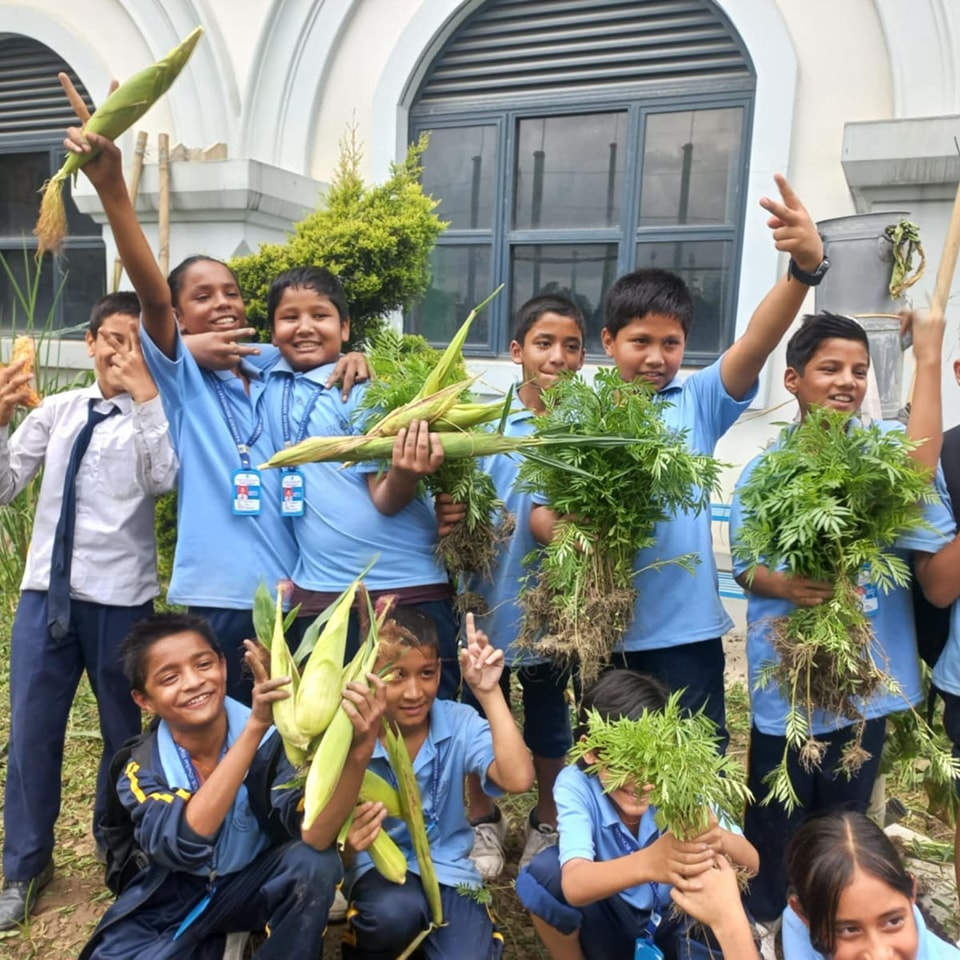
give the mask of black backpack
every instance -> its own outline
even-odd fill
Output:
[[[919,656],[933,669],[945,646],[950,632],[951,608],[939,608],[930,603],[924,596],[915,576],[912,583],[913,605]],[[960,425],[944,432],[941,456],[941,465],[949,494],[955,520],[960,526]]]
[[[149,858],[136,842],[133,822],[129,812],[120,799],[117,787],[118,781],[131,759],[142,767],[150,767],[159,718],[154,718],[147,731],[127,740],[110,762],[105,812],[100,819],[99,824],[105,849],[105,884],[117,897],[135,877],[149,865]]]

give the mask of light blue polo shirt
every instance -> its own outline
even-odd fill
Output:
[[[292,574],[296,560],[296,546],[287,521],[282,520],[279,509],[280,483],[278,471],[261,471],[261,513],[257,516],[235,516],[232,511],[232,475],[240,466],[240,457],[215,386],[219,384],[243,441],[254,435],[258,419],[263,423],[258,439],[252,444],[250,456],[254,467],[276,452],[267,428],[264,404],[265,385],[261,371],[271,368],[279,355],[273,347],[261,346],[262,356],[242,360],[243,369],[249,378],[249,395],[240,379],[229,371],[203,371],[178,337],[174,361],[164,356],[141,325],[143,354],[159,391],[169,423],[171,439],[180,459],[177,541],[168,601],[179,604],[242,610],[251,609],[255,592],[262,579],[271,587]]]
[[[487,777],[487,772],[494,759],[493,741],[488,723],[470,706],[453,701],[436,699],[431,707],[429,732],[412,763],[421,795],[432,858],[440,884],[453,887],[462,884],[480,888],[483,880],[469,856],[473,846],[473,831],[466,816],[463,789],[465,775],[472,773],[479,775],[484,793],[494,798],[504,792]],[[407,826],[402,819],[388,817],[382,825],[407,857],[409,870],[419,875],[419,868]],[[378,741],[368,767],[395,786],[396,781],[382,745]],[[348,891],[358,879],[374,866],[367,853],[357,853],[353,866],[347,871],[346,884]]]
[[[530,531],[530,514],[533,503],[532,494],[517,489],[516,482],[523,458],[518,454],[503,453],[483,458],[480,462],[480,469],[487,472],[492,478],[497,496],[515,519],[515,533],[500,547],[490,580],[473,575],[466,588],[480,594],[486,602],[490,613],[479,619],[478,624],[487,634],[494,645],[505,651],[505,659],[508,666],[518,662],[532,663],[535,659],[529,651],[516,650],[514,646],[522,624],[523,610],[518,600],[521,583],[527,572],[522,560],[540,546]],[[508,417],[503,431],[506,436],[520,437],[534,434],[534,411],[525,408],[512,412]]]
[[[940,690],[960,697],[960,601],[953,603],[951,608],[949,637],[932,673],[933,684]],[[951,501],[942,475],[938,470],[937,486],[946,509],[953,515]]]
[[[656,526],[654,546],[638,551],[634,560],[635,582],[638,593],[633,619],[617,649],[636,651],[667,648],[720,637],[734,626],[719,597],[717,569],[713,551],[710,510],[706,509],[697,514],[683,511]],[[741,401],[733,399],[724,386],[720,372],[721,358],[682,381],[676,378],[658,392],[664,421],[672,430],[687,430],[686,445],[693,453],[713,455],[716,443],[749,406],[757,392],[756,382]],[[700,559],[692,574],[675,563],[653,569],[654,564],[688,554]],[[535,502],[545,502],[535,494]]]
[[[867,584],[867,602],[874,639],[871,649],[874,658],[899,684],[902,694],[881,691],[862,706],[862,715],[869,720],[907,709],[907,704],[916,705],[923,700],[911,591],[909,587],[896,587],[887,593]],[[759,596],[747,590],[747,654],[752,722],[761,733],[784,737],[789,707],[773,679],[760,689],[756,688],[763,665],[776,660],[776,654],[768,636],[772,618],[788,616],[796,607],[788,601]],[[906,562],[910,551],[936,553],[952,537],[953,518],[940,501],[924,506],[923,517],[934,529],[916,529],[900,537],[891,551]],[[762,453],[748,464],[741,475],[731,507],[730,528],[731,545],[736,543],[744,517],[739,492],[761,459]],[[818,710],[809,721],[812,734],[825,734],[850,725],[857,721]],[[740,576],[749,564],[734,557],[733,573]],[[884,423],[883,430],[903,429],[901,424]]]
[[[359,464],[347,467],[334,462],[305,464],[299,467],[304,479],[305,515],[290,521],[300,554],[292,578],[300,589],[338,593],[378,554],[377,562],[363,580],[368,590],[386,590],[448,583],[447,573],[436,557],[437,524],[432,502],[418,496],[394,516],[379,513],[369,493],[367,476],[381,467],[377,464]],[[349,436],[363,433],[355,422],[366,385],[355,385],[345,403],[337,386],[327,390],[324,386],[334,368],[333,362],[305,373],[295,373],[282,357],[268,374],[266,389],[269,431],[278,449],[301,436]],[[285,436],[283,419],[285,393],[289,399],[288,426]],[[304,431],[304,415],[309,413],[309,420]]]
[[[782,926],[782,943],[784,960],[829,960],[816,951],[810,941],[808,928],[789,905],[783,913]],[[960,949],[940,939],[929,930],[919,909],[914,904],[913,915],[918,929],[918,949],[915,960],[958,960],[960,956]]]

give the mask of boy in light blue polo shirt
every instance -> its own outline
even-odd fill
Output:
[[[381,649],[377,669],[389,664],[386,718],[399,730],[411,755],[422,802],[432,858],[440,886],[445,925],[430,932],[425,953],[434,960],[498,960],[504,945],[486,906],[470,893],[483,887],[481,877],[469,857],[474,837],[464,811],[464,776],[475,773],[489,794],[518,793],[529,789],[534,777],[533,766],[499,685],[504,653],[491,645],[483,632],[475,629],[472,614],[466,617],[467,648],[461,654],[461,674],[487,715],[485,721],[468,705],[437,699],[440,669],[436,628],[423,613],[411,607],[400,607],[381,632]],[[345,960],[397,957],[431,921],[410,834],[403,820],[387,817],[383,804],[367,802],[357,807],[345,850],[346,885],[351,903],[342,949]],[[375,870],[366,849],[380,830],[386,829],[408,859],[408,873],[404,885],[389,882]],[[397,782],[381,743],[376,746],[369,768],[392,783]]]
[[[442,462],[442,450],[417,423],[400,436],[390,469],[381,475],[381,464],[307,463],[295,469],[264,471],[276,483],[275,502],[287,517],[299,552],[292,574],[294,590],[291,600],[306,623],[325,609],[370,560],[378,558],[363,580],[373,599],[388,592],[402,605],[417,605],[439,625],[444,672],[441,697],[455,697],[459,682],[456,645],[457,627],[452,604],[453,591],[445,569],[435,556],[437,526],[433,508],[417,491],[418,481]],[[269,374],[267,385],[267,428],[276,450],[310,436],[349,436],[362,433],[357,416],[365,386],[354,386],[345,404],[336,390],[327,387],[331,370],[349,333],[349,315],[344,291],[338,279],[322,267],[303,267],[283,272],[272,284],[266,301],[274,342],[282,356]],[[348,642],[348,657],[358,641],[358,621],[354,612]]]
[[[559,847],[545,848],[517,875],[516,888],[520,900],[530,912],[535,927],[552,957],[581,956],[586,960],[662,956],[705,960],[720,954],[701,940],[689,917],[671,909],[670,886],[678,879],[695,881],[698,875],[712,868],[715,856],[725,856],[751,873],[757,871],[757,853],[739,833],[716,825],[700,836],[683,843],[669,833],[660,831],[642,784],[604,790],[604,771],[589,775],[584,768],[603,759],[591,754],[563,770],[554,786],[559,818]],[[626,670],[609,671],[584,691],[581,707],[582,731],[591,712],[605,719],[638,719],[648,711],[663,711],[669,692],[653,677]]]
[[[784,177],[776,175],[781,201],[765,197],[759,202],[768,211],[777,249],[791,253],[789,269],[756,309],[743,335],[714,363],[681,381],[678,376],[693,315],[693,299],[682,279],[663,270],[645,269],[621,277],[607,293],[602,341],[606,352],[613,359],[623,380],[630,382],[639,377],[653,385],[663,403],[663,418],[671,428],[687,431],[686,443],[694,453],[713,454],[717,442],[755,398],[760,369],[797,314],[810,286],[818,283],[828,266],[815,225]],[[633,619],[611,664],[655,675],[671,689],[681,690],[681,704],[694,713],[702,707],[717,726],[723,745],[728,740],[725,722],[722,635],[733,626],[720,601],[709,514],[680,513],[656,527],[656,545],[637,553],[634,564],[638,596]],[[549,543],[557,517],[544,504],[531,511],[531,526],[538,541]],[[680,566],[663,562],[690,553],[700,558],[693,575]]]
[[[901,693],[881,692],[862,706],[864,749],[871,755],[853,778],[837,771],[840,756],[856,720],[819,711],[808,719],[811,732],[828,747],[818,769],[805,769],[795,754],[789,757],[789,776],[801,802],[790,815],[777,801],[763,803],[769,788],[762,781],[779,764],[784,753],[788,704],[773,679],[758,687],[763,666],[778,659],[770,637],[771,621],[788,615],[799,605],[812,607],[831,598],[834,586],[759,567],[751,582],[745,577],[746,561],[734,558],[734,573],[748,594],[748,627],[747,650],[752,721],[749,752],[749,786],[756,800],[747,807],[744,832],[761,853],[761,871],[746,900],[757,921],[774,922],[783,912],[787,888],[783,855],[788,841],[801,822],[811,814],[838,807],[866,811],[885,739],[885,717],[923,701],[910,587],[895,587],[888,592],[866,585],[863,610],[869,615],[875,638],[873,656],[898,683]],[[801,420],[813,404],[856,414],[866,391],[869,354],[866,333],[853,319],[825,313],[807,318],[787,346],[786,388],[798,398]],[[904,560],[914,551],[921,583],[925,583],[925,562],[948,542],[955,526],[948,510],[939,502],[925,506],[924,517],[929,526],[902,535],[892,551]],[[732,543],[736,544],[743,517],[739,494],[734,497],[730,525]],[[737,484],[740,490],[764,455],[749,462]],[[902,429],[899,424],[885,424],[884,429]]]

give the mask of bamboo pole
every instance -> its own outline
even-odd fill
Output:
[[[159,200],[158,223],[159,240],[158,261],[161,272],[165,277],[169,270],[170,198],[169,194],[170,180],[169,135],[161,132],[158,137],[159,179]]]
[[[131,203],[135,208],[144,161],[148,135],[146,131],[139,131],[137,137],[132,168],[128,188]],[[123,266],[121,257],[117,255],[114,262],[112,291],[116,292],[119,288]]]

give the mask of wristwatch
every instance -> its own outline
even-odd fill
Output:
[[[816,286],[820,283],[830,267],[830,260],[825,256],[813,272],[807,272],[801,269],[797,264],[795,260],[791,257],[788,268],[788,276],[792,276],[802,283],[808,286]]]

